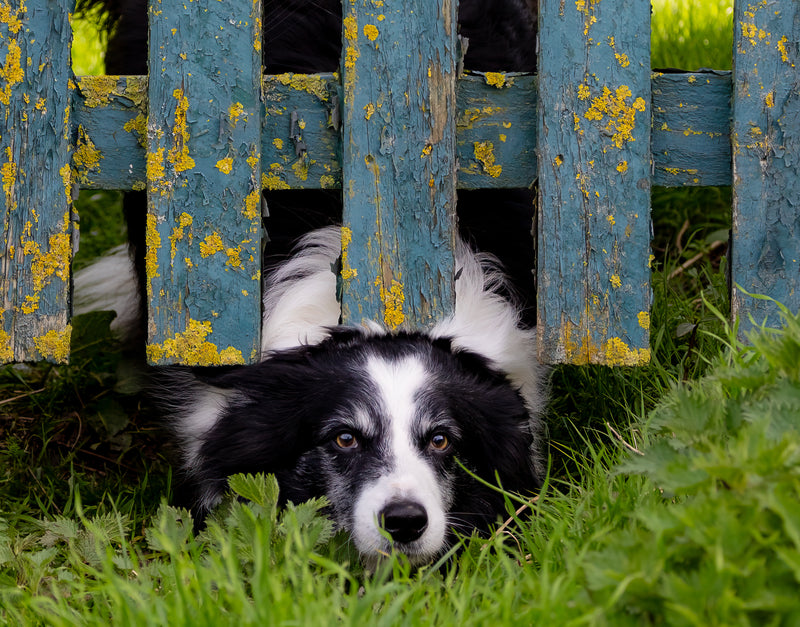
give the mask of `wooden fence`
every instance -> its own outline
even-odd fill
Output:
[[[539,0],[539,77],[496,73],[459,75],[455,0],[343,0],[343,56],[340,74],[262,76],[260,1],[151,0],[149,77],[73,77],[70,65],[70,2],[66,0],[0,0],[0,209],[3,237],[0,253],[0,361],[69,359],[70,266],[76,222],[72,202],[77,188],[148,190],[147,261],[151,361],[156,362],[246,363],[258,359],[260,317],[261,189],[341,188],[344,205],[343,314],[346,323],[372,317],[394,327],[425,327],[452,309],[455,189],[529,187],[538,179],[538,321],[541,359],[551,363],[643,364],[649,360],[650,186],[733,185],[734,201],[730,259],[734,316],[776,319],[773,303],[744,296],[742,291],[767,294],[798,310],[800,269],[800,5],[792,0],[735,3],[734,72],[653,73],[650,68],[650,4],[642,0]]]

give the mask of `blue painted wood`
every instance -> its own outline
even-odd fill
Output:
[[[750,328],[750,316],[758,323],[778,324],[777,307],[774,303],[749,297],[744,292],[762,294],[778,300],[796,312],[800,307],[800,159],[800,4],[791,0],[777,0],[769,3],[735,3],[734,23],[733,164],[734,195],[731,269],[732,279],[732,314],[742,319],[742,332]]]
[[[451,311],[453,304],[453,255],[455,223],[456,162],[455,155],[455,93],[457,58],[456,3],[449,0],[388,0],[384,2],[353,0],[343,6],[343,193],[344,215],[342,319],[357,325],[363,318],[380,321],[390,328],[426,328]]]
[[[730,140],[731,98],[731,72],[707,72],[656,74],[652,81],[653,98],[652,133],[653,184],[665,186],[694,186],[699,185],[718,186],[731,184],[731,144]]]
[[[73,175],[70,166],[72,143],[70,116],[71,81],[70,54],[71,31],[69,21],[72,4],[69,0],[11,0],[0,14],[0,108],[3,114],[0,139],[0,214],[2,233],[0,244],[0,362],[42,360],[67,362],[71,327],[68,323],[73,224],[72,207]]]
[[[532,185],[537,173],[536,149],[537,129],[536,104],[538,98],[536,76],[490,73],[485,76],[464,76],[457,83],[457,115],[458,185],[459,189],[525,187]]]
[[[76,133],[76,144],[73,148],[73,166],[76,170],[78,183],[81,188],[134,190],[144,190],[146,186],[145,162],[147,129],[147,104],[148,84],[146,76],[86,76],[76,78],[77,87],[73,96],[73,127]],[[79,137],[77,129],[82,129]]]
[[[550,363],[596,363],[612,365],[638,365],[649,361],[649,313],[651,294],[649,282],[650,198],[650,119],[649,4],[638,0],[580,1],[566,4],[561,0],[541,0],[539,4],[539,166],[538,317],[541,360]]]
[[[215,364],[253,362],[259,358],[260,306],[261,160],[261,3],[247,0],[234,0],[223,3],[185,3],[181,0],[155,0],[150,4],[149,115],[147,129],[147,167],[148,199],[146,268],[149,309],[148,359],[153,363]],[[206,47],[199,53],[195,42],[202,41]]]
[[[701,72],[652,75],[653,126],[652,130],[653,186],[731,185],[730,105],[731,91],[731,72]],[[341,188],[341,149],[340,130],[332,118],[333,111],[341,112],[341,102],[328,95],[339,90],[339,78],[331,74],[264,76],[266,110],[262,136],[263,188],[268,189],[300,189]],[[459,165],[458,189],[528,187],[536,177],[536,77],[509,75],[510,79],[501,89],[491,85],[481,76],[462,76],[457,83],[457,150]],[[102,158],[94,168],[76,166],[81,173],[79,183],[82,188],[105,189],[145,189],[145,144],[147,104],[145,77],[80,77],[75,98],[74,126],[82,126]],[[292,111],[305,123],[302,136],[308,156],[308,169],[299,166],[291,132]],[[491,142],[497,169],[475,157],[477,147]]]

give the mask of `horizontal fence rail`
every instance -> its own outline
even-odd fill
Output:
[[[345,305],[346,318],[356,323],[360,315],[385,321],[395,282],[410,298],[402,317],[411,326],[426,325],[450,309],[454,189],[539,187],[539,324],[541,358],[548,362],[640,364],[648,360],[650,186],[733,185],[734,201],[731,264],[734,314],[776,322],[774,305],[743,294],[761,292],[798,310],[800,171],[800,8],[791,0],[757,4],[735,2],[734,72],[651,72],[649,58],[649,6],[638,0],[540,1],[539,76],[497,73],[456,75],[452,2],[419,2],[418,17],[440,27],[413,68],[397,61],[401,44],[418,46],[426,37],[411,34],[402,2],[353,0],[345,10],[343,67],[341,74],[261,76],[260,4],[227,4],[224,12],[207,10],[203,3],[155,2],[151,8],[150,76],[72,77],[69,66],[69,3],[65,0],[29,0],[8,5],[0,25],[0,160],[3,233],[0,266],[0,361],[67,360],[69,341],[69,271],[75,230],[72,201],[76,188],[148,190],[149,356],[154,363],[244,363],[258,359],[260,294],[260,191],[279,189],[343,189],[347,225],[357,231],[347,253],[367,270]],[[407,99],[414,114],[398,126],[385,113]],[[397,233],[418,218],[433,219],[405,239]],[[436,260],[419,276],[408,258]],[[216,48],[198,55],[190,41],[211,41]],[[411,72],[418,72],[414,91],[403,86]],[[401,126],[418,129],[400,141]],[[433,222],[443,228],[431,237]]]

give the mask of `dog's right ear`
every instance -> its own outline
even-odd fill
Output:
[[[261,352],[263,359],[275,352],[299,346],[319,343],[329,335],[329,328],[340,324],[340,306],[337,300],[337,268],[342,246],[342,233],[340,227],[328,227],[311,232],[301,240],[290,258],[271,272],[264,285]]]

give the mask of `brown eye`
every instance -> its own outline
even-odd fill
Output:
[[[442,434],[436,434],[431,437],[430,442],[430,447],[437,451],[442,451],[446,450],[449,446],[449,441],[446,435]]]
[[[337,436],[335,441],[337,446],[342,449],[352,449],[357,446],[358,442],[355,436],[351,433],[347,432],[343,432]]]

